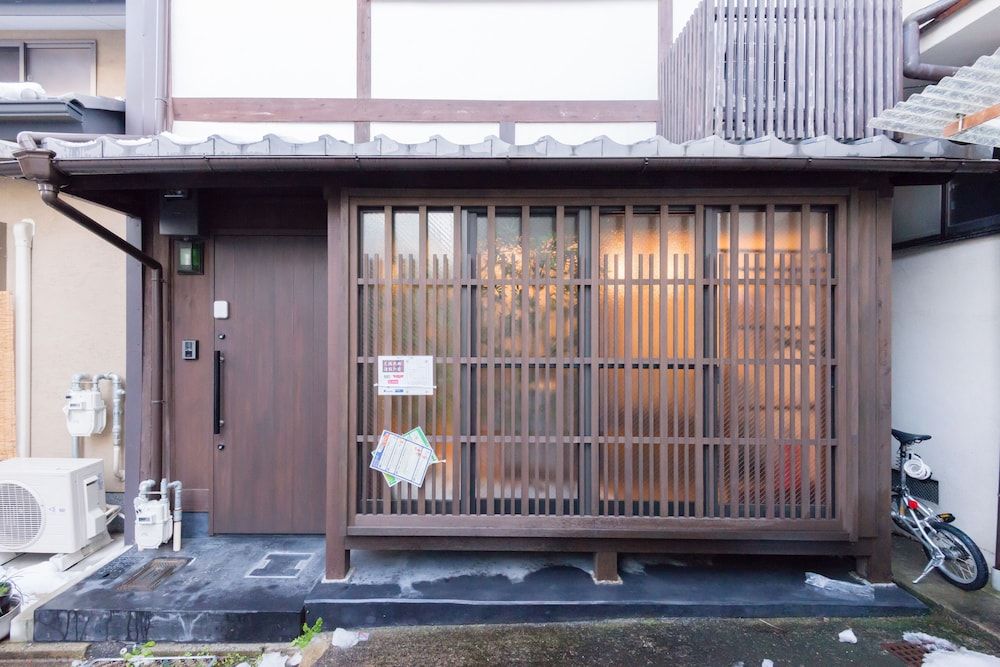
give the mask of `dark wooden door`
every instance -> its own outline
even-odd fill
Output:
[[[220,355],[217,389],[219,411],[214,456],[213,533],[322,533],[324,528],[326,424],[326,238],[319,236],[220,236],[215,239],[215,300],[229,301],[229,319],[215,319],[215,352]]]

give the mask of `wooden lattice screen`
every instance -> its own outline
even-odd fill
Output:
[[[705,518],[831,521],[839,516],[841,470],[834,423],[839,318],[834,250],[843,234],[837,219],[842,202],[833,199],[783,204],[712,202],[520,205],[516,202],[352,202],[354,264],[351,422],[356,438],[351,456],[351,521],[377,527],[400,515],[426,515],[418,525],[452,525],[464,514],[463,525],[514,525],[528,517],[573,517],[564,527],[631,517],[676,521]],[[403,483],[391,489],[368,465],[377,436],[385,428],[401,433],[421,425],[444,463],[432,466],[422,489]],[[374,389],[378,354],[429,354],[435,357],[436,389],[434,396],[378,397]]]
[[[770,134],[789,141],[827,135],[843,140],[862,139],[882,132],[868,127],[867,121],[898,102],[902,95],[902,24],[900,0],[705,0],[699,4],[661,62],[662,134],[672,141],[682,142],[714,135],[729,140],[748,140]]]

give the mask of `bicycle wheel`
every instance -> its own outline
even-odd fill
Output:
[[[937,568],[938,573],[951,584],[961,589],[971,591],[983,588],[989,580],[989,569],[981,551],[972,539],[961,530],[950,524],[939,521],[931,521],[930,526],[937,532],[930,537],[945,555],[945,562]],[[930,556],[926,546],[923,550]]]

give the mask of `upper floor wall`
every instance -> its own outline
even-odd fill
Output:
[[[182,133],[228,132],[246,134],[281,133],[293,135],[328,133],[340,139],[360,141],[383,132],[400,141],[423,141],[435,133],[457,142],[478,141],[491,134],[522,143],[550,134],[563,141],[581,141],[602,134],[629,143],[656,134],[658,113],[658,63],[664,30],[669,40],[669,0],[323,0],[288,0],[278,3],[237,0],[171,0],[169,36],[169,82],[172,129]]]
[[[38,81],[49,94],[59,95],[73,93],[111,97],[125,97],[125,32],[120,30],[43,30],[22,29],[18,30],[0,30],[0,48],[6,47],[10,55],[11,74],[7,76],[0,76],[0,80],[6,81],[13,78],[13,64],[21,60],[18,75],[22,80],[30,80],[30,66],[26,59],[32,51],[23,47],[32,44],[44,47],[75,46],[65,51],[70,61],[51,59],[49,63],[42,63],[56,75],[51,84],[43,78]],[[79,72],[80,76],[63,76],[58,70],[68,67]],[[80,89],[87,78],[84,71],[91,69],[93,74],[86,89]],[[63,81],[78,81],[82,83],[68,85],[73,90],[63,90],[67,86]],[[5,24],[6,16],[0,16],[0,24]]]

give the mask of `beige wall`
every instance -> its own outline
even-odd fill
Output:
[[[125,31],[0,31],[0,40],[94,40],[97,44],[97,75],[96,94],[109,97],[125,97]]]
[[[70,440],[61,409],[71,376],[76,373],[116,372],[125,377],[125,259],[122,253],[41,203],[36,188],[28,182],[0,178],[0,220],[8,224],[8,285],[13,288],[13,253],[12,224],[27,217],[35,221],[35,232],[32,254],[32,373],[31,445],[33,456],[69,456]],[[108,404],[108,425],[103,435],[84,440],[84,456],[105,458],[106,482],[109,490],[121,490],[121,483],[114,478],[112,467],[110,392],[105,390],[105,399]],[[125,234],[125,216],[73,199],[88,215],[120,235]]]
[[[34,456],[69,456],[70,440],[61,409],[73,373],[115,372],[125,377],[125,255],[45,206],[32,183],[0,177],[0,222],[7,223],[7,286],[13,290],[14,256],[12,225],[26,217],[35,221],[32,263],[32,378],[31,443]],[[91,39],[97,41],[97,94],[110,97],[125,96],[124,33],[119,31],[0,31],[0,39]],[[111,440],[110,391],[104,391],[110,414],[104,435],[84,440],[84,456],[105,458],[108,490],[121,490],[121,484],[113,477]],[[125,234],[125,216],[96,206],[74,201],[81,209],[118,234]]]

